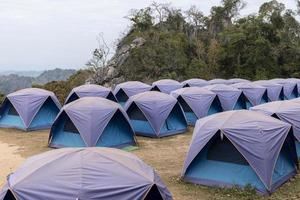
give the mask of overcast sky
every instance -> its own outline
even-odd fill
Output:
[[[137,8],[142,8],[149,5],[152,1],[140,0],[0,0],[0,71],[7,70],[38,70],[49,69],[57,67],[64,68],[82,68],[91,56],[91,52],[96,46],[96,37],[98,33],[103,33],[105,38],[112,48],[123,31],[127,29],[130,24],[128,20],[124,18],[130,9]],[[219,4],[220,0],[179,0],[167,1],[157,0],[157,2],[172,2],[173,6],[184,10],[189,8],[191,5],[195,5],[199,8],[207,15],[211,7]],[[259,7],[264,1],[262,0],[248,0],[247,7],[242,11],[242,15],[257,12]],[[296,9],[295,0],[280,0],[285,3],[287,8]]]

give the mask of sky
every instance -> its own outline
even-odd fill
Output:
[[[73,68],[78,69],[84,67],[86,62],[91,58],[91,53],[97,46],[97,35],[101,32],[113,52],[117,40],[130,26],[129,20],[124,18],[129,12],[129,10],[142,8],[147,6],[153,1],[139,0],[25,0],[0,0],[0,71],[13,70],[39,70],[52,69],[57,67],[62,68]],[[208,14],[212,6],[219,5],[220,0],[174,0],[168,1],[156,0],[156,2],[166,3],[171,2],[174,7],[186,10],[192,5],[197,6],[203,13]],[[266,1],[260,0],[247,0],[247,6],[242,10],[241,15],[244,15],[257,12],[260,5]],[[285,4],[287,8],[296,9],[295,0],[279,0]]]

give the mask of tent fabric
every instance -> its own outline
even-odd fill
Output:
[[[282,147],[290,131],[291,125],[274,118],[268,116],[261,113],[247,110],[240,110],[238,111],[228,111],[208,116],[197,121],[188,153],[184,165],[182,172],[182,176],[185,176],[186,171],[198,154],[202,152],[214,136],[220,131],[222,137],[223,134],[234,146],[246,160],[264,185],[267,191],[272,192],[275,186],[274,186],[272,181],[275,165]],[[294,161],[294,172],[296,171],[297,161]],[[296,153],[295,148],[291,152],[295,157]]]
[[[185,87],[202,87],[208,85],[209,85],[208,81],[202,79],[194,78],[193,79],[189,79],[182,82],[184,88]]]
[[[114,90],[114,95],[118,95],[116,94],[122,89],[128,97],[130,97],[136,94],[138,94],[144,92],[149,91],[151,90],[151,86],[147,84],[143,83],[139,81],[127,81],[129,82],[124,82],[117,85],[116,86]]]
[[[71,99],[71,98],[74,94],[78,96],[77,97],[76,99],[84,97],[96,97],[111,98],[110,100],[116,101],[116,100],[111,90],[105,87],[99,85],[93,84],[87,84],[83,85],[73,88],[69,94],[65,102],[65,104],[69,103],[74,100]]]
[[[239,99],[242,93],[242,91],[229,85],[221,84],[213,84],[215,85],[211,85],[203,87],[202,88],[209,90],[217,94],[218,97],[221,103],[222,107],[224,111],[233,110]]]
[[[213,79],[208,81],[210,85],[219,84],[223,84],[228,85],[232,83],[229,81],[229,80],[217,78],[218,79]]]
[[[57,98],[54,93],[43,89],[35,88],[27,88],[8,94],[6,97],[4,101],[4,105],[6,101],[9,101],[15,109],[19,115],[24,125],[24,129],[29,129],[30,125],[41,108],[47,99],[50,98],[59,110],[61,106]]]
[[[0,200],[4,200],[6,193],[12,192],[16,199],[28,199],[32,200],[51,199],[80,199],[89,200],[93,199],[110,200],[128,199],[135,200],[147,199],[148,196],[159,196],[155,199],[172,200],[172,196],[168,189],[154,169],[146,164],[136,156],[127,152],[110,148],[101,148],[67,148],[49,151],[29,158],[24,162],[22,166],[13,173],[8,176],[7,181],[0,194]],[[156,192],[152,188],[156,188]]]
[[[292,125],[293,133],[297,140],[300,142],[300,101],[298,100],[290,100],[288,101],[275,101],[260,105],[250,108],[250,110],[254,111],[258,111],[270,116],[273,116],[274,114],[281,120]]]
[[[55,121],[51,129],[50,134],[50,141],[55,132],[55,128],[60,125],[59,124],[61,116],[65,113],[69,117],[71,121],[77,129],[84,142],[88,147],[96,145],[98,140],[102,135],[105,129],[111,120],[117,112],[121,112],[121,113],[129,126],[129,130],[128,131],[134,139],[134,135],[131,125],[130,127],[129,119],[126,113],[118,103],[99,97],[84,97],[70,103],[66,105],[62,108]],[[50,145],[51,147],[51,140]]]
[[[171,96],[175,97],[177,99],[180,95],[188,105],[196,115],[199,118],[203,118],[201,117],[207,116],[209,110],[213,102],[216,97],[216,94],[208,90],[202,88],[196,87],[185,87],[187,88],[182,88],[171,92]]]
[[[146,92],[135,95],[131,97],[130,97],[125,106],[125,110],[128,111],[128,110],[133,103],[138,107],[150,124],[154,131],[158,137],[161,133],[162,135],[161,130],[170,114],[176,105],[178,106],[177,112],[183,116],[185,130],[187,127],[186,120],[184,116],[182,108],[179,105],[176,99],[173,97],[167,94],[155,91],[148,91],[150,92]]]
[[[152,83],[152,88],[156,87],[160,90],[159,91],[164,93],[169,94],[173,91],[183,87],[183,84],[175,80],[169,79],[161,79],[163,80],[159,80]]]
[[[230,82],[230,84],[243,83],[248,83],[252,81],[250,81],[245,79],[237,78],[231,78],[233,79],[228,79],[228,82]]]
[[[274,101],[283,100],[281,96],[282,93],[283,95],[283,86],[279,84],[270,82],[270,81],[265,80],[262,80],[258,81],[254,81],[253,83],[267,88],[267,93],[269,101]]]
[[[242,91],[246,98],[250,101],[251,105],[251,106],[255,106],[261,104],[263,100],[264,95],[266,94],[267,90],[266,88],[258,85],[256,85],[252,83],[245,82],[243,83],[238,83],[230,85],[238,89],[242,90]]]
[[[297,93],[297,84],[293,81],[286,79],[272,79],[268,81],[272,82],[270,83],[275,83],[279,84],[283,86],[283,91],[285,99],[289,100],[290,99],[296,98],[299,95],[294,93]]]

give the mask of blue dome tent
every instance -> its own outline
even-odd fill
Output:
[[[151,90],[151,86],[147,84],[143,83],[139,81],[126,81],[128,82],[124,82],[117,85],[114,90],[114,94],[118,101],[122,106],[124,106],[129,97],[144,92],[149,91]]]
[[[241,83],[238,83],[230,85],[241,90],[246,99],[246,108],[249,109],[249,108],[263,103],[267,103],[268,101],[267,88],[254,84],[250,82],[245,82]]]
[[[119,104],[101,97],[83,97],[64,106],[57,117],[51,129],[49,139],[49,146],[57,148],[64,147],[92,147],[96,146],[107,147],[115,147],[120,148],[136,144],[135,140],[135,136],[126,113]]]
[[[221,84],[216,84],[212,85],[209,85],[201,88],[203,88],[209,90],[217,94],[217,96],[220,101],[222,108],[223,111],[236,110],[242,109],[246,109],[247,108],[246,103],[247,98],[243,95],[242,91],[229,85]]]
[[[208,85],[209,85],[208,81],[202,79],[194,78],[193,79],[189,79],[182,82],[183,87],[202,87]]]
[[[135,95],[129,98],[129,99],[125,106],[126,111],[129,117],[134,130],[137,135],[152,137],[162,137],[176,134],[183,133],[187,130],[187,123],[183,111],[181,107],[175,98],[167,94],[155,91],[150,91]]]
[[[46,129],[50,128],[54,121],[54,120],[60,109],[60,104],[54,93],[46,90],[35,88],[27,88],[12,93],[7,96],[4,101],[1,108],[0,113],[0,127],[7,128],[15,128],[27,131],[33,130]]]
[[[177,99],[181,106],[184,111],[187,121],[189,125],[195,125],[196,121],[200,118],[219,112],[223,111],[222,110],[221,104],[217,96],[214,92],[198,87],[185,87],[171,92],[171,95]]]
[[[183,168],[182,175],[184,180],[193,183],[217,187],[244,187],[249,185],[261,193],[266,194],[272,193],[285,182],[296,174],[298,166],[298,160],[293,136],[290,131],[291,125],[258,112],[246,110],[240,110],[238,111],[229,111],[215,114],[201,119],[197,121],[188,153]]]
[[[113,101],[117,102],[117,101],[114,95],[111,90],[105,87],[99,85],[93,84],[86,84],[73,88],[72,90],[66,99],[65,104],[67,104],[80,98],[85,97],[101,97],[106,98]]]

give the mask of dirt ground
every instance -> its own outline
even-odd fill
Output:
[[[175,200],[188,200],[233,199],[242,200],[267,199],[271,200],[292,199],[300,199],[300,175],[297,176],[283,186],[271,196],[267,197],[256,195],[253,190],[241,190],[236,188],[230,189],[219,189],[193,185],[194,184],[185,183],[180,180],[180,174],[186,153],[187,153],[192,134],[192,128],[190,128],[188,132],[184,134],[158,139],[153,139],[142,137],[137,137],[139,148],[131,152],[138,156],[148,164],[152,166],[160,175],[171,192]],[[15,170],[27,157],[52,149],[47,147],[48,136],[49,130],[43,131],[38,131],[27,133],[13,129],[0,129],[0,186],[4,184],[7,175]]]

